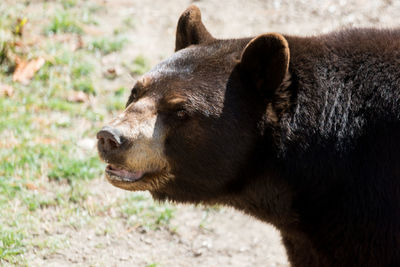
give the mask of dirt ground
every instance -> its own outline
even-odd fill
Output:
[[[272,227],[264,224],[228,208],[214,208],[210,210],[203,207],[197,207],[182,205],[178,205],[169,226],[155,230],[138,227],[129,227],[120,216],[112,211],[102,218],[97,218],[90,224],[94,227],[84,227],[77,229],[67,227],[60,229],[47,229],[46,238],[56,235],[67,241],[67,246],[50,254],[42,255],[38,250],[28,261],[30,266],[180,266],[184,267],[189,266],[287,266],[287,261],[284,250],[280,243],[279,233]],[[97,192],[95,201],[101,201],[100,205],[117,205],[115,200],[125,194],[131,194],[112,187],[104,181],[93,181],[91,185],[93,191]],[[49,211],[44,211],[43,216],[49,216]],[[106,229],[111,226],[111,230]]]
[[[288,266],[286,255],[280,241],[279,233],[272,227],[228,208],[211,208],[178,205],[169,227],[151,231],[145,229],[129,227],[111,211],[84,228],[52,229],[49,224],[48,235],[63,236],[68,245],[56,250],[52,254],[42,255],[39,250],[28,252],[29,265],[36,266],[197,266]],[[189,1],[185,0],[112,0],[97,1],[106,7],[101,24],[106,29],[118,21],[121,16],[132,15],[135,26],[130,33],[130,48],[124,50],[125,55],[118,56],[133,58],[138,55],[143,55],[151,61],[152,65],[173,53],[176,23],[181,12],[193,2],[201,8],[205,25],[215,37],[224,38],[243,37],[268,32],[276,32],[299,35],[312,35],[352,26],[360,26],[391,27],[398,26],[398,14],[400,14],[400,1],[390,0],[351,0],[303,0],[299,1],[285,0],[212,1],[208,0]],[[115,199],[132,194],[113,187],[100,177],[89,183],[91,193],[96,197],[92,200],[99,205],[117,205]],[[104,67],[115,64],[119,60],[112,54],[104,59]],[[54,216],[47,211],[43,211],[43,217]],[[98,234],[108,231],[107,226],[113,229],[107,234]],[[133,82],[127,75],[126,83]]]

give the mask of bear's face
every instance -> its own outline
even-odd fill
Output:
[[[100,157],[110,164],[106,167],[106,176],[109,182],[118,187],[129,190],[149,190],[155,198],[162,199],[168,198],[179,201],[210,201],[230,191],[244,173],[260,136],[258,125],[265,113],[265,102],[256,87],[262,87],[265,81],[257,76],[246,75],[259,66],[246,59],[254,56],[253,47],[260,45],[249,39],[227,40],[217,40],[211,37],[202,24],[197,9],[192,7],[182,15],[178,25],[176,52],[173,56],[157,65],[137,82],[133,88],[124,112],[112,121],[98,133],[98,148]],[[247,50],[250,56],[243,58]],[[189,32],[186,27],[194,28]],[[253,84],[249,89],[248,83]]]
[[[237,172],[252,146],[252,131],[249,119],[251,112],[245,110],[250,97],[238,88],[231,88],[230,95],[226,96],[226,87],[229,80],[236,84],[235,77],[231,77],[232,71],[238,60],[242,49],[232,50],[232,46],[227,46],[222,43],[201,47],[195,46],[181,50],[165,61],[160,63],[138,81],[133,88],[124,112],[106,126],[117,134],[116,140],[100,138],[99,151],[102,158],[110,164],[106,171],[107,178],[113,185],[130,190],[139,190],[162,191],[176,183],[187,189],[196,187],[198,190],[210,192],[225,184]],[[111,142],[108,147],[101,142]],[[225,103],[229,97],[229,104]]]

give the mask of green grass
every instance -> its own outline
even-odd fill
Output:
[[[94,66],[87,62],[80,62],[76,64],[71,68],[72,79],[73,78],[75,79],[90,75],[93,71],[94,70]]]
[[[14,257],[23,253],[24,251],[23,237],[22,233],[7,229],[3,229],[0,225],[0,262],[1,264],[1,260],[7,261],[13,263],[14,261]]]
[[[96,93],[94,86],[91,80],[87,79],[83,78],[85,79],[80,79],[76,80],[73,82],[73,86],[74,90],[79,91],[81,91],[87,94],[90,94],[95,95]]]
[[[73,16],[69,13],[65,11],[58,11],[52,18],[49,26],[46,27],[44,31],[47,35],[53,34],[68,33],[75,33],[79,34],[83,33],[82,27],[79,24],[74,16]]]
[[[54,165],[49,172],[48,175],[49,178],[58,180],[65,179],[70,182],[74,179],[82,179],[86,180],[95,178],[100,176],[102,171],[102,165],[99,160],[97,156],[91,157],[82,162],[82,159],[66,158],[60,156],[55,159]]]
[[[89,49],[92,51],[96,51],[101,53],[105,55],[122,50],[125,45],[127,41],[125,38],[117,37],[112,36],[114,37],[102,37],[98,39],[96,39],[90,44]]]
[[[138,194],[128,196],[125,200],[121,205],[121,211],[124,216],[127,216],[127,224],[134,226],[142,226],[151,229],[157,229],[161,227],[165,227],[169,225],[171,218],[173,218],[175,209],[174,207],[167,205],[162,205],[155,203],[147,197],[143,195]]]
[[[62,0],[61,3],[64,9],[65,8],[71,8],[76,6],[78,2],[78,0]]]
[[[124,17],[123,22],[124,26],[128,28],[135,28],[135,23],[134,19],[130,16],[129,16],[125,18]]]
[[[123,64],[125,68],[129,71],[131,75],[141,75],[145,73],[150,70],[150,65],[148,61],[145,57],[141,56],[137,56],[134,60],[129,63],[125,63]]]

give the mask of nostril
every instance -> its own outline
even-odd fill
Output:
[[[116,129],[107,126],[97,133],[97,137],[100,148],[106,152],[109,152],[117,149],[122,143],[122,137],[119,131]]]
[[[119,145],[113,140],[109,139],[107,140],[108,142],[108,147],[111,149],[109,150],[113,150],[119,147]]]
[[[102,145],[106,144],[105,143],[105,142],[104,138],[100,137],[100,139],[98,136],[99,141],[98,142]]]

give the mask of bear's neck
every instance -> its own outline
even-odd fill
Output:
[[[281,160],[276,157],[275,146],[270,138],[261,137],[254,146],[254,150],[251,154],[252,156],[246,161],[249,163],[242,167],[241,173],[233,182],[226,186],[225,193],[221,194],[214,204],[219,204],[231,206],[261,220],[272,224],[281,230],[292,227],[297,218],[292,209],[293,189],[281,170],[285,167]]]
[[[246,184],[238,191],[224,199],[222,199],[221,204],[229,205],[261,220],[272,224],[279,229],[282,230],[295,227],[295,224],[297,216],[292,209],[292,205],[293,193],[291,187],[286,183],[285,179],[281,179],[274,169],[269,170],[254,176],[245,178]]]

